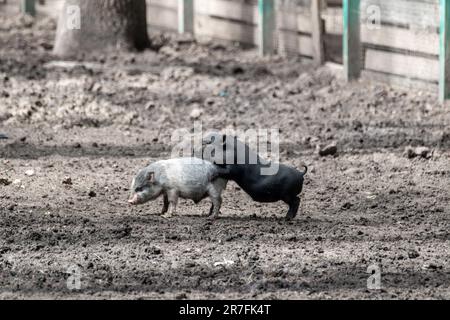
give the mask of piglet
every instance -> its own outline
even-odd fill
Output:
[[[307,166],[303,164],[304,172],[300,171],[295,168],[275,162],[271,162],[262,158],[245,143],[232,136],[222,135],[219,133],[212,133],[203,138],[203,158],[214,163],[220,168],[219,172],[219,176],[224,179],[235,181],[254,201],[265,203],[284,201],[289,207],[285,220],[291,220],[296,217],[300,204],[300,195],[303,188],[304,178],[308,170]],[[221,151],[216,154],[216,150]],[[263,174],[266,170],[268,174]]]
[[[165,217],[170,217],[176,213],[176,208],[179,197],[193,200],[196,204],[208,196],[211,200],[212,204],[209,215],[216,219],[219,214],[222,201],[221,195],[227,184],[227,180],[218,177],[218,172],[221,169],[215,166],[211,162],[196,158],[177,158],[173,159],[160,161],[154,163],[141,170],[133,180],[131,189],[132,193],[129,203],[133,205],[139,205],[163,196],[164,202],[162,213]]]

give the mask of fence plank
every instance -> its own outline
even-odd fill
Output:
[[[146,0],[147,6],[152,6],[154,5],[158,7],[164,7],[177,10],[176,9],[178,8],[178,1],[180,0]]]
[[[439,63],[437,59],[431,59],[423,57],[412,56],[403,54],[371,49],[367,49],[366,54],[366,59],[365,68],[369,70],[381,72],[388,74],[398,75],[414,79],[419,79],[437,83],[439,76]]]
[[[256,5],[249,4],[244,2],[240,2],[223,0],[195,0],[195,14],[210,15],[216,17],[220,17],[245,22],[249,24],[257,25],[258,21],[258,9]]]
[[[219,19],[206,15],[197,15],[195,21],[195,34],[198,36],[204,36],[222,40],[239,42],[244,44],[255,45],[258,43],[257,28],[258,27],[224,19]]]
[[[424,80],[408,78],[401,76],[373,71],[367,70],[363,70],[361,76],[362,79],[372,82],[378,82],[387,84],[398,87],[405,88],[425,90],[431,92],[436,92],[437,88],[437,83],[432,82]]]
[[[176,31],[177,29],[178,17],[177,10],[166,7],[161,7],[154,5],[147,5],[147,18],[149,26],[152,28],[163,30]]]
[[[312,32],[313,52],[314,50],[313,57],[314,63],[317,65],[322,65],[325,61],[324,45],[323,40],[324,25],[322,21],[321,12],[321,0],[311,0],[311,16]]]
[[[423,28],[439,28],[439,3],[435,0],[430,1],[422,0],[396,0],[392,1],[380,0],[361,0],[361,17],[363,21],[368,21],[373,11],[368,9],[372,8],[370,7],[379,9],[381,15],[380,18],[383,23],[394,24],[406,26],[411,26]]]

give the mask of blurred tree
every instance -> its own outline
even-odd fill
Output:
[[[54,50],[54,54],[64,57],[68,57],[75,56],[80,53],[111,49],[136,50],[142,50],[151,46],[147,31],[146,0],[66,0],[58,23],[56,39]]]

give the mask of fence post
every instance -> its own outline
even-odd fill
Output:
[[[261,55],[274,54],[274,38],[273,38],[275,27],[275,15],[274,0],[258,0],[259,21],[258,22],[259,29],[258,31],[259,47],[259,51]]]
[[[361,55],[362,49],[360,31],[361,33],[360,12],[360,0],[344,0],[343,5],[343,54],[345,78],[348,81],[354,80],[360,77],[361,73]]]
[[[178,0],[178,31],[180,34],[187,33],[193,33],[194,31],[194,0]]]
[[[442,103],[450,98],[450,29],[449,25],[450,13],[450,0],[440,0],[440,59],[439,92],[439,97]]]
[[[21,0],[21,12],[24,13],[34,16],[36,15],[35,2],[35,0]]]
[[[324,33],[321,12],[321,4],[322,0],[311,0],[311,14],[312,30],[313,52],[313,57],[315,65],[322,65],[325,61],[324,52],[323,31]]]

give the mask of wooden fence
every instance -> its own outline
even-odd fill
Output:
[[[401,85],[427,87],[433,90],[439,89],[439,96],[442,101],[450,98],[449,39],[450,0],[147,0],[148,23],[150,28],[185,33],[192,33],[197,37],[206,37],[231,41],[259,47],[261,54],[299,55],[319,65],[329,61],[342,64],[345,77],[349,81],[362,77]],[[41,0],[36,9],[34,0],[20,0],[22,9],[31,14],[42,11],[56,15],[61,6],[63,0]]]

